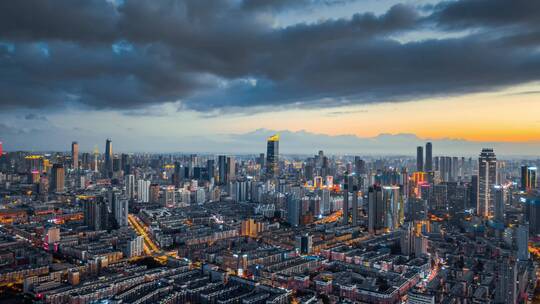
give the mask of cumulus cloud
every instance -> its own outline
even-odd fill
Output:
[[[126,0],[116,3],[104,0],[31,0],[29,1],[0,1],[0,104],[0,109],[32,108],[50,110],[59,109],[66,105],[96,109],[120,109],[130,111],[182,101],[182,108],[203,112],[214,111],[250,111],[267,107],[322,107],[409,100],[425,97],[492,90],[507,86],[540,80],[540,57],[537,50],[540,43],[540,6],[537,1],[475,0],[445,1],[426,8],[397,4],[383,14],[352,13],[350,18],[325,20],[314,23],[300,23],[285,27],[275,27],[274,18],[283,11],[302,8],[321,9],[328,5],[337,5],[348,1],[315,0],[211,1],[189,0],[146,1]],[[395,40],[395,36],[427,29],[437,32],[469,31],[458,38],[425,39],[404,43]]]

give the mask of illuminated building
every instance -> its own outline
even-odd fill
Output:
[[[25,157],[25,158],[27,166],[27,172],[30,173],[34,171],[38,171],[41,172],[45,171],[44,160],[43,156],[39,155],[29,155]]]
[[[272,136],[267,139],[267,143],[266,166],[266,173],[268,178],[272,178],[278,176],[279,174],[279,135],[277,134]]]
[[[521,169],[521,177],[520,190],[525,192],[529,192],[537,187],[537,167],[526,166],[522,166]]]
[[[424,171],[423,148],[422,146],[418,146],[417,149],[417,170],[418,172],[422,172]]]
[[[0,158],[3,154],[3,144],[0,140]]]
[[[427,142],[426,145],[425,150],[426,148],[425,159],[425,169],[424,171],[428,172],[432,172],[433,170],[433,165],[432,148],[432,144],[431,142]]]
[[[320,176],[316,176],[314,179],[314,185],[315,189],[320,189],[323,185],[323,178]]]
[[[50,190],[50,191],[58,193],[60,193],[64,192],[65,177],[65,173],[64,168],[62,164],[54,164],[51,171]]]
[[[113,156],[112,143],[111,139],[107,139],[106,142],[105,155],[104,176],[106,178],[112,178],[113,174]]]
[[[494,204],[493,186],[497,184],[497,162],[495,154],[492,149],[483,148],[478,161],[478,191],[477,214],[480,216],[487,217],[491,214],[490,210]]]
[[[46,240],[48,244],[52,244],[56,243],[60,241],[60,228],[56,227],[52,227],[47,230],[46,239]]]
[[[71,147],[72,165],[72,169],[74,170],[78,170],[79,168],[79,147],[78,142],[74,141],[73,140]]]

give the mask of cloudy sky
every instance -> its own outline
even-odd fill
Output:
[[[411,136],[419,140],[470,142],[474,149],[483,144],[506,144],[520,154],[539,155],[540,139],[540,1],[528,0],[225,0],[168,0],[158,1],[124,0],[30,0],[26,1],[0,1],[0,140],[4,142],[4,149],[67,150],[72,140],[78,140],[82,150],[91,150],[97,144],[102,151],[106,137],[112,138],[118,151],[234,151],[236,146],[243,152],[250,149],[240,145],[240,139],[277,130],[292,137],[304,134],[323,147],[337,147],[336,139],[351,138],[365,142],[392,134],[399,140]],[[256,151],[265,145],[263,139],[251,148]],[[289,152],[303,152],[300,147]],[[363,149],[359,144],[350,150]]]

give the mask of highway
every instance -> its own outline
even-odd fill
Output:
[[[146,255],[152,255],[156,253],[161,253],[161,250],[159,248],[149,236],[147,232],[139,221],[139,219],[134,215],[129,213],[128,217],[128,221],[130,225],[137,233],[139,235],[143,237],[143,250]]]
[[[157,259],[161,262],[166,262],[167,257],[179,258],[176,251],[172,251],[166,252],[161,249],[152,239],[149,235],[147,231],[147,227],[137,216],[133,214],[129,214],[128,219],[129,225],[135,230],[137,234],[143,237],[143,250],[146,256],[152,256]]]

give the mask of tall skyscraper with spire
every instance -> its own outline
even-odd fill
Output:
[[[112,178],[113,174],[113,159],[112,140],[107,138],[106,142],[105,155],[104,174],[106,178]]]
[[[71,147],[72,165],[72,169],[74,170],[78,170],[79,168],[79,147],[78,142],[74,141],[73,140]]]
[[[487,217],[490,215],[494,205],[494,186],[497,185],[497,160],[493,149],[484,148],[479,156],[478,165],[478,189],[477,212],[479,216]]]
[[[272,178],[278,176],[279,174],[279,135],[275,134],[267,139],[267,146],[266,169],[266,173],[268,178]]]
[[[432,172],[433,170],[433,166],[432,147],[432,143],[427,141],[425,149],[425,168],[424,168],[426,172]]]

